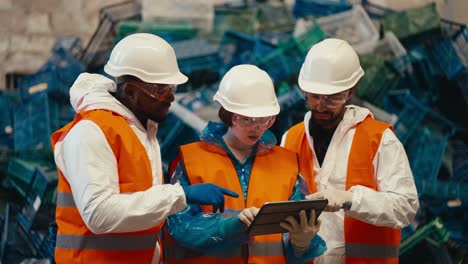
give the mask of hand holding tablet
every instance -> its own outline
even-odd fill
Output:
[[[289,232],[279,224],[285,222],[287,217],[290,216],[294,217],[299,224],[300,222],[300,211],[305,210],[308,220],[313,209],[315,212],[315,221],[328,203],[328,199],[317,199],[315,200],[287,201],[283,202],[268,202],[263,205],[248,228],[247,232],[248,232],[250,236]]]

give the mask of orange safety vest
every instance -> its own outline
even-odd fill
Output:
[[[299,173],[297,154],[280,147],[275,146],[271,149],[256,155],[248,183],[248,193],[246,201],[242,196],[236,198],[225,196],[225,208],[240,210],[254,206],[259,208],[267,201],[281,201],[288,200],[292,194]],[[169,264],[174,263],[255,263],[286,263],[281,234],[254,236],[249,244],[234,250],[215,252],[197,252],[179,246],[166,231],[165,250],[165,263]],[[180,147],[181,157],[191,184],[206,183],[213,183],[236,192],[242,195],[242,188],[236,171],[231,160],[227,155],[225,151],[220,148],[204,142],[197,142]],[[203,212],[212,212],[211,207],[202,206]]]
[[[159,232],[163,223],[153,228],[143,231],[127,233],[95,234],[90,231],[85,224],[74,202],[74,198],[70,186],[62,172],[58,169],[59,176],[57,194],[56,220],[58,227],[57,242],[55,252],[55,260],[57,264],[64,263],[68,264],[75,263],[151,263],[154,254]],[[90,120],[97,124],[103,132],[117,160],[118,167],[120,193],[131,193],[139,191],[144,191],[152,187],[153,178],[150,162],[145,149],[131,128],[123,117],[113,112],[104,110],[93,110],[76,114],[73,121],[54,133],[50,138],[54,149],[57,142],[62,141],[75,124],[82,120]]]
[[[350,217],[345,217],[344,224],[344,228],[346,263],[398,263],[399,249],[401,237],[401,229],[396,229],[388,227],[377,226],[366,223]],[[348,160],[348,165],[346,183],[346,190],[349,190],[352,186],[359,185],[378,191],[377,185],[374,172],[373,161],[374,157],[377,152],[383,132],[392,126],[385,123],[375,120],[369,116],[366,119],[357,125]],[[301,169],[301,173],[307,182],[311,193],[317,192],[313,169],[312,152],[309,146],[306,136],[304,122],[301,122],[290,129],[286,135],[285,148],[298,152],[300,159]]]

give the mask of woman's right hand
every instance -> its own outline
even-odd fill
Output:
[[[242,211],[238,216],[238,219],[246,225],[248,228],[253,221],[259,210],[260,209],[255,207],[251,207],[243,210]]]

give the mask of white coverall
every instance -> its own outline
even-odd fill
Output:
[[[179,184],[171,185],[162,185],[162,165],[159,144],[156,138],[157,124],[149,119],[146,130],[132,112],[112,96],[109,91],[116,91],[116,84],[111,80],[101,75],[84,73],[77,78],[70,90],[70,101],[76,112],[95,109],[107,109],[124,116],[146,150],[150,161],[153,179],[153,186],[144,192],[126,193],[120,193],[117,161],[103,133],[97,124],[88,120],[79,121],[70,131],[62,141],[57,143],[54,152],[55,161],[58,167],[63,173],[71,187],[75,203],[87,227],[95,234],[129,232],[145,230],[156,226],[168,216],[182,210],[187,206],[184,192]],[[155,252],[152,263],[158,263],[160,252],[159,246],[155,244]]]
[[[387,129],[383,134],[378,150],[373,162],[379,193],[364,186],[354,186],[348,190],[352,192],[352,206],[349,211],[327,212],[322,213],[320,217],[322,222],[319,234],[325,241],[328,249],[324,255],[316,259],[315,263],[328,263],[332,264],[345,263],[344,222],[345,214],[357,219],[375,225],[402,228],[410,224],[414,218],[419,207],[417,191],[404,147],[391,130]],[[309,122],[312,115],[310,111],[305,115],[304,122],[309,145],[313,153],[313,163],[315,179],[318,191],[325,190],[345,190],[347,173],[348,159],[355,131],[355,126],[370,114],[368,109],[352,105],[348,105],[343,119],[336,128],[321,166],[320,166],[316,157],[311,136],[309,130]],[[283,136],[282,145],[284,147],[286,132]]]

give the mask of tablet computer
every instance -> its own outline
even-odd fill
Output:
[[[316,219],[319,216],[328,203],[328,199],[317,199],[315,200],[284,201],[282,202],[268,202],[263,205],[247,230],[248,234],[252,236],[288,232],[288,231],[280,226],[280,223],[284,221],[289,216],[294,216],[299,221],[299,212],[304,209],[309,219],[309,217],[312,209],[316,211]]]

